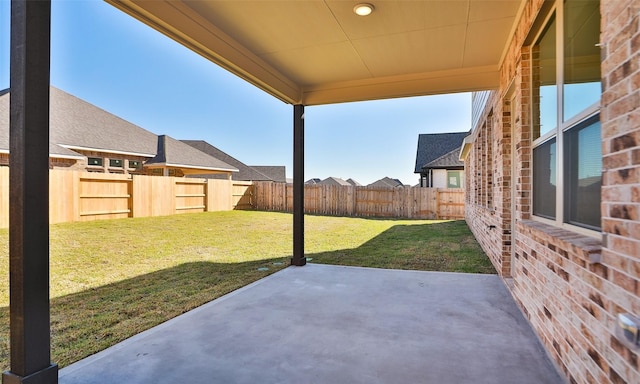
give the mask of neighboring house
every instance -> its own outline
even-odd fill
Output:
[[[327,185],[344,186],[351,186],[351,184],[344,180],[340,178],[334,177],[329,177],[315,184]]]
[[[158,138],[158,146],[156,156],[148,160],[144,164],[144,168],[150,170],[152,174],[157,175],[174,176],[181,177],[187,175],[202,174],[203,171],[210,171],[210,174],[219,174],[231,180],[232,174],[228,172],[221,173],[215,172],[225,169],[238,170],[228,164],[220,160],[194,148],[180,141],[165,135],[160,135]]]
[[[276,182],[283,183],[287,183],[286,172],[286,166],[250,166],[263,174],[267,176],[272,180]]]
[[[372,183],[367,185],[369,187],[402,187],[404,186],[402,182],[401,181],[397,179],[393,179],[388,177],[384,177],[384,178],[378,180]]]
[[[464,188],[464,162],[459,159],[460,147],[426,164],[422,168],[422,174],[427,175],[427,187],[442,188]]]
[[[351,178],[347,179],[346,181],[353,186],[361,186],[363,185]]]
[[[165,135],[159,136],[54,87],[50,87],[50,142],[49,151],[51,168],[81,170],[106,173],[165,175],[176,176],[197,173],[220,174],[227,178],[238,169],[220,160],[212,157]],[[0,165],[8,165],[9,155],[9,90],[5,90],[0,93]]]
[[[318,178],[313,178],[308,180],[304,183],[307,184],[312,185],[319,184],[322,180]]]
[[[415,14],[426,4],[433,6],[432,20],[420,19],[424,33],[408,24],[404,34],[399,28],[390,35],[380,30],[380,41],[392,41],[383,48],[374,43],[359,56],[366,69],[349,76],[349,56],[337,54],[343,46],[309,38],[307,47],[291,47],[278,56],[266,55],[264,46],[280,46],[291,40],[291,33],[273,34],[246,23],[246,9],[225,5],[200,7],[167,7],[141,1],[135,3],[111,1],[132,15],[202,54],[283,101],[294,104],[294,130],[303,132],[304,106],[408,96],[491,89],[473,96],[471,135],[464,139],[460,155],[465,163],[465,219],[504,283],[499,286],[509,291],[546,350],[535,352],[551,356],[567,383],[586,384],[640,383],[640,368],[637,319],[640,315],[640,75],[639,0],[592,1],[558,0],[489,1],[391,2],[385,10],[402,8]],[[315,2],[308,2],[308,13],[301,13],[297,7],[282,7],[262,19],[294,20],[306,29],[314,17],[312,32],[335,31],[318,20]],[[292,231],[300,246],[294,249],[293,263],[304,266],[304,220],[296,220]],[[11,334],[47,343],[29,326]],[[43,312],[50,307],[29,292],[24,301]],[[357,20],[351,36],[361,36],[371,24]],[[201,26],[221,32],[214,39],[202,39]],[[304,218],[303,204],[294,207],[294,218]],[[401,15],[394,25],[403,26],[407,12],[386,12]],[[303,140],[297,140],[293,153],[304,154]],[[330,57],[338,62],[318,63],[317,56]],[[386,70],[376,76],[368,62]],[[447,153],[449,149],[429,161],[419,161],[418,174],[423,165]],[[265,2],[258,13],[276,8]],[[24,293],[24,286],[10,282],[12,288]],[[382,11],[371,20],[385,22]],[[414,44],[396,44],[408,38],[414,39]],[[35,348],[39,355],[46,355],[45,348]],[[42,359],[23,359],[32,365]],[[490,382],[491,372],[480,378]],[[337,24],[339,15],[327,18]],[[26,216],[24,223],[38,222]],[[416,343],[430,343],[418,337]],[[303,164],[301,155],[294,163]],[[254,42],[242,45],[241,40]]]
[[[464,182],[463,172],[464,168],[464,163],[458,159],[462,141],[465,137],[469,135],[469,132],[454,132],[456,133],[419,134],[414,173],[420,174],[420,180],[419,184],[421,187],[444,188],[464,188]]]
[[[233,174],[233,179],[241,181],[263,181],[286,182],[286,170],[284,166],[249,166],[207,142],[202,140],[180,140],[184,143],[224,162],[231,165],[239,170],[238,172]],[[221,178],[215,175],[194,175],[194,177],[217,178]]]

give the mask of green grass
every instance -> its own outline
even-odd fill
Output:
[[[61,366],[65,366],[196,307],[288,266],[292,247],[292,216],[288,214],[259,212],[234,211],[150,218],[101,221],[52,225],[50,233],[52,360]],[[372,267],[479,273],[496,273],[463,221],[444,222],[409,220],[385,220],[305,216],[305,252],[312,262]],[[8,230],[0,230],[0,369],[8,370]]]

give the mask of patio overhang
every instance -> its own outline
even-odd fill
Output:
[[[105,0],[116,7],[288,104],[313,105],[493,89],[498,88],[499,68],[525,0],[399,1],[374,1],[375,11],[365,18],[352,12],[356,1],[316,0],[294,2],[161,0],[155,1],[127,0]]]
[[[277,98],[294,106],[294,253],[291,264],[304,266],[304,106],[491,89],[498,88],[499,69],[527,0],[493,0],[373,1],[376,10],[367,17],[356,16],[352,10],[357,1],[323,0],[280,2],[263,1],[141,0],[105,0],[132,16]],[[51,17],[50,1],[13,0],[11,8],[11,114],[10,147],[12,154],[10,174],[10,220],[11,370],[3,374],[3,383],[57,383],[57,366],[50,363],[48,215],[48,175],[50,23]]]

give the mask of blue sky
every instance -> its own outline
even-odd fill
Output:
[[[276,99],[215,65],[102,1],[54,1],[52,7],[51,84],[157,134],[166,134],[178,139],[198,139],[205,140],[249,165],[286,165],[288,178],[292,176],[292,107]],[[353,178],[364,185],[386,176],[399,179],[406,184],[417,184],[418,177],[413,173],[418,134],[465,131],[469,130],[471,117],[471,95],[461,94],[410,98],[309,107],[305,108],[305,180],[312,177],[325,178],[331,176]],[[9,36],[10,0],[0,0],[0,89],[9,88]]]

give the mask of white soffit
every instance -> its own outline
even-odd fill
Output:
[[[178,0],[168,1],[106,0],[110,3],[276,97],[288,103],[309,105],[491,89],[497,88],[499,79],[498,69],[524,0],[454,0],[399,1],[385,0],[372,1],[375,11],[367,17],[356,16],[353,11],[354,1],[330,0],[283,1],[224,1]]]

